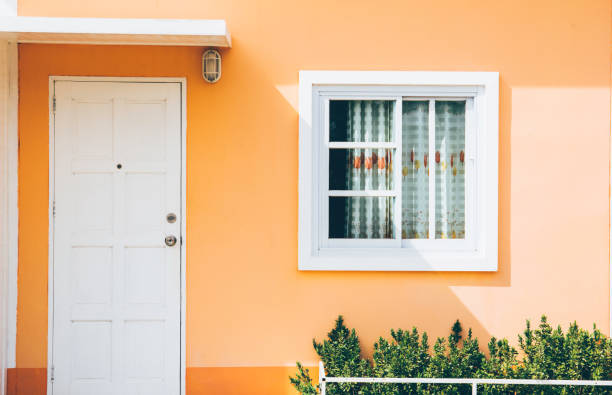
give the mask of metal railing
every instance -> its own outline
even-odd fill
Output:
[[[478,394],[478,385],[490,384],[497,385],[536,385],[559,386],[599,386],[612,387],[612,381],[596,380],[546,380],[524,379],[489,379],[467,378],[381,378],[359,377],[326,377],[323,363],[319,361],[319,383],[321,395],[326,395],[326,385],[329,383],[352,383],[405,384],[436,384],[443,385],[456,384],[471,385],[472,390],[472,394]]]

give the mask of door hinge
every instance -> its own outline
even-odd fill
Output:
[[[53,201],[52,206],[52,216],[55,217],[56,215],[56,206],[55,201]]]
[[[54,367],[53,365],[50,369],[50,380],[52,384],[54,381]]]
[[[52,101],[52,108],[54,115],[56,111],[56,98],[54,94]]]

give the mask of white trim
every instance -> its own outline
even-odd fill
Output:
[[[8,246],[9,269],[8,328],[7,368],[14,368],[16,364],[17,307],[18,289],[18,237],[19,230],[18,223],[19,219],[18,198],[18,85],[18,45],[14,42],[9,42],[8,47],[9,96],[7,120],[8,124],[8,182],[9,186],[8,195],[8,231],[9,235]]]
[[[17,46],[15,42],[0,41],[0,394],[3,394],[6,386],[6,369],[15,367],[16,316],[17,290],[17,235],[18,231],[17,192],[17,96],[18,92],[17,87]]]
[[[47,282],[48,292],[48,324],[47,344],[48,348],[47,357],[47,373],[46,382],[48,395],[53,395],[51,379],[51,369],[53,365],[53,330],[54,308],[54,291],[53,264],[54,248],[53,237],[54,233],[53,206],[55,186],[54,167],[55,169],[55,134],[53,104],[54,88],[55,77],[49,77],[48,100],[49,136],[49,161],[48,176],[49,180],[48,203],[48,278]]]
[[[397,145],[397,149],[395,151],[395,158],[402,158],[403,154],[402,129],[402,125],[401,121],[402,113],[403,100],[398,98],[395,103],[394,124],[393,138]],[[402,171],[401,166],[396,166],[392,169],[393,171],[395,197],[401,196],[402,186]],[[395,221],[394,225],[395,247],[402,247],[402,242],[401,221]],[[401,199],[396,198],[394,201],[394,205],[393,214],[394,218],[401,218],[402,203]]]
[[[429,145],[428,150],[429,167],[428,196],[429,203],[428,210],[428,223],[429,227],[428,234],[430,238],[435,238],[436,206],[436,174],[432,163],[435,163],[436,141],[436,111],[435,100],[431,99],[428,102],[428,141]]]
[[[187,180],[186,176],[187,166],[187,142],[186,137],[187,113],[186,78],[180,78],[181,88],[181,124],[181,209],[181,236],[180,241],[181,263],[181,311],[180,315],[181,351],[181,386],[180,395],[186,394],[186,365],[187,361],[186,356],[186,271],[187,229],[186,225],[187,215],[187,198],[186,194]]]
[[[393,197],[397,196],[397,190],[329,190],[327,196],[332,197],[345,197],[358,196],[381,197]]]
[[[362,270],[385,271],[497,271],[498,263],[498,138],[499,74],[495,72],[415,72],[393,71],[300,71],[299,84],[299,193],[298,270]],[[388,243],[369,241],[361,246],[369,248],[336,248],[339,244],[349,246],[351,240],[331,242],[322,235],[327,229],[319,229],[320,224],[327,224],[324,212],[326,204],[321,198],[319,178],[326,179],[318,164],[322,159],[318,153],[322,137],[313,130],[325,130],[325,125],[312,124],[322,119],[326,106],[319,107],[316,103],[326,103],[330,98],[355,99],[363,96],[390,99],[402,97],[436,98],[441,97],[473,99],[477,118],[472,120],[477,134],[476,141],[466,141],[466,147],[477,151],[477,156],[469,153],[467,163],[476,159],[487,166],[476,166],[474,177],[475,192],[474,201],[465,208],[474,212],[477,223],[466,223],[466,231],[475,228],[481,230],[474,235],[473,246],[468,243],[458,244],[454,243],[443,249],[413,249],[385,248]],[[429,243],[432,247],[440,244]]]
[[[71,18],[16,16],[0,16],[0,38],[10,39],[18,42],[51,43],[73,43],[139,45],[177,45],[200,46],[231,47],[231,37],[224,20],[184,19],[134,19],[112,18]]]
[[[17,0],[0,0],[0,15],[5,16],[16,16],[17,14]]]
[[[54,81],[117,82],[152,82],[179,83],[181,87],[181,201],[181,240],[180,246],[181,264],[181,302],[180,311],[181,361],[180,376],[181,384],[180,395],[186,394],[186,330],[186,236],[186,172],[187,168],[186,163],[186,124],[187,120],[186,107],[186,78],[158,77],[86,77],[64,76],[49,76],[49,83],[49,245],[48,266],[49,270],[48,285],[48,328],[47,395],[53,395],[52,391],[50,370],[53,363],[53,327],[52,322],[54,314],[53,307],[53,203],[54,185],[54,122],[53,103]]]
[[[8,295],[10,295],[8,274],[9,270],[8,254],[7,250],[8,242],[8,235],[7,230],[9,218],[8,213],[8,166],[6,165],[8,161],[8,125],[6,121],[8,113],[9,82],[10,78],[8,74],[8,42],[4,41],[0,41],[0,121],[0,155],[0,297],[3,301],[0,305],[0,394],[4,394],[4,389],[6,386],[6,368],[7,364],[9,336],[8,335]]]
[[[331,149],[357,149],[361,148],[380,149],[397,149],[401,148],[401,144],[397,142],[325,142],[326,146]]]
[[[304,85],[369,86],[386,86],[390,88],[400,85],[422,87],[423,97],[431,97],[431,87],[442,86],[455,86],[458,92],[476,92],[475,87],[482,85],[498,84],[499,76],[498,72],[471,72],[417,71],[308,71],[302,70],[299,74],[300,80]],[[346,91],[347,87],[343,87],[339,90]],[[351,89],[360,89],[356,87]]]
[[[17,15],[17,0],[0,0],[0,15],[7,16],[13,16]]]
[[[0,376],[0,395],[4,389],[6,368],[15,368],[17,296],[18,223],[17,187],[18,179],[18,133],[17,129],[18,81],[18,69],[17,44],[13,42],[1,41],[0,46],[0,182],[0,298],[1,304],[0,309]]]

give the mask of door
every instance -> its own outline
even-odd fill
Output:
[[[53,373],[52,392],[56,395],[88,394],[123,395],[178,395],[180,391],[180,319],[181,271],[180,267],[181,189],[181,83],[56,81],[54,87],[56,104],[54,126],[53,314]],[[176,243],[164,240],[172,236],[176,237]]]

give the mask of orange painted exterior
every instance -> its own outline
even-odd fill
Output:
[[[375,339],[393,327],[419,327],[433,336],[445,335],[457,317],[479,337],[515,337],[527,318],[536,319],[545,312],[553,322],[596,325],[609,334],[610,271],[609,260],[610,65],[611,5],[609,0],[572,1],[476,0],[351,2],[262,0],[258,1],[145,0],[90,2],[67,0],[19,0],[19,15],[106,17],[225,18],[232,34],[233,48],[223,50],[223,77],[217,84],[205,84],[200,74],[202,48],[20,44],[19,75],[19,240],[17,369],[40,369],[47,366],[48,166],[48,83],[50,75],[107,76],[163,76],[187,78],[187,393],[292,394],[286,376],[297,359],[311,366],[317,361],[311,345],[311,337],[323,338],[337,314],[344,314],[349,325],[356,327],[367,353]],[[297,270],[298,132],[297,89],[299,69],[500,71],[499,271],[495,273],[301,272]]]
[[[254,394],[274,394],[282,395],[296,394],[289,382],[288,377],[296,374],[297,369],[292,367],[191,367],[186,369],[186,392],[190,395],[203,395],[218,394],[231,395]],[[7,395],[46,395],[46,376],[47,372],[45,368],[12,368],[7,371],[8,380]],[[314,380],[318,376],[318,368],[312,367],[310,373]]]

